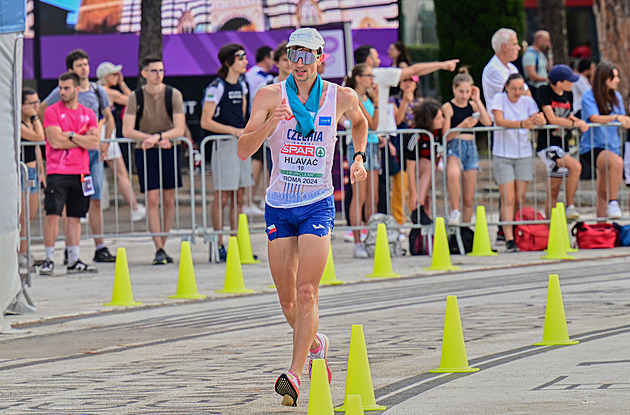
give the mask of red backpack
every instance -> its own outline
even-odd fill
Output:
[[[572,233],[576,238],[577,246],[581,249],[591,249],[612,248],[618,245],[619,231],[615,228],[613,224],[603,223],[587,224],[583,222],[577,222],[572,229]]]
[[[514,234],[515,242],[520,251],[541,251],[546,249],[549,236],[549,229],[547,224],[523,224],[523,225],[514,225]],[[517,211],[514,221],[545,220],[544,216],[533,208],[531,207],[523,207]]]

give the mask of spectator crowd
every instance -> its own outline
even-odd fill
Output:
[[[353,91],[369,127],[365,157],[366,180],[353,183],[346,191],[349,226],[365,225],[373,213],[387,213],[387,199],[391,200],[391,213],[401,226],[410,218],[414,223],[431,224],[431,182],[438,169],[445,169],[449,208],[448,225],[458,226],[472,222],[479,163],[475,128],[494,125],[503,128],[491,132],[492,171],[499,190],[501,221],[511,222],[524,202],[528,185],[534,178],[534,157],[542,160],[547,175],[545,213],[548,218],[564,183],[567,220],[577,220],[580,216],[575,197],[580,178],[595,177],[597,195],[596,216],[602,218],[619,219],[623,214],[617,197],[624,174],[630,184],[630,149],[626,142],[622,152],[618,125],[630,129],[630,123],[619,91],[619,70],[613,65],[583,57],[576,60],[574,67],[554,63],[550,34],[542,29],[534,34],[531,46],[523,49],[513,29],[500,28],[490,40],[494,55],[483,69],[482,80],[474,80],[465,67],[460,68],[452,81],[452,95],[441,102],[422,95],[419,77],[440,70],[455,71],[458,60],[414,64],[404,43],[394,42],[386,51],[393,65],[382,68],[378,50],[367,44],[354,49],[354,66],[342,84]],[[91,63],[85,51],[75,49],[65,57],[67,71],[58,77],[58,86],[41,101],[36,91],[25,87],[22,94],[21,141],[45,143],[45,147],[25,145],[21,154],[29,175],[22,180],[23,201],[29,204],[31,217],[20,217],[22,233],[38,208],[40,185],[43,189],[45,259],[39,269],[40,275],[53,275],[55,242],[62,227],[65,238],[64,263],[67,273],[95,273],[97,268],[79,259],[80,219],[87,218],[95,245],[93,262],[112,262],[116,259],[104,242],[101,199],[105,164],[113,171],[119,191],[130,209],[131,221],[146,221],[155,246],[154,266],[173,262],[164,247],[175,216],[175,190],[182,185],[179,137],[190,137],[185,119],[182,92],[164,83],[165,64],[159,56],[146,56],[140,63],[143,86],[131,91],[118,64],[103,61],[96,69],[98,83],[89,81]],[[242,44],[225,44],[218,53],[217,77],[205,88],[201,124],[207,135],[243,136],[256,96],[268,85],[283,82],[291,75],[286,42],[258,49],[252,66]],[[265,145],[244,161],[237,156],[237,139],[212,140],[210,163],[215,194],[210,210],[214,230],[223,231],[224,210],[229,210],[230,229],[235,230],[239,212],[262,216],[266,204],[257,205],[252,195],[263,177],[269,178],[272,160]],[[367,257],[361,230],[346,233],[347,240],[354,243],[353,253],[358,259]],[[499,230],[507,252],[518,252],[511,224]],[[348,158],[356,152],[349,134],[339,143]],[[132,172],[136,172],[144,203],[140,203],[134,191]],[[218,233],[219,259],[225,262],[227,254],[222,235]],[[134,149],[114,140],[123,137],[137,141]],[[26,240],[20,245],[20,263],[26,264]],[[324,75],[327,56],[324,52],[317,72]],[[342,118],[338,130],[351,130],[350,122]],[[419,129],[417,133],[397,134],[398,129]],[[570,151],[579,142],[579,154]],[[588,128],[592,122],[607,126]]]

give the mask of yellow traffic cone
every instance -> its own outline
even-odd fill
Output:
[[[337,285],[345,283],[337,279],[334,264],[331,245],[329,245],[329,252],[326,265],[319,285]]]
[[[567,221],[566,216],[566,212],[564,204],[561,202],[557,202],[556,205],[560,212],[563,226],[563,231],[562,236],[564,241],[564,245],[567,247],[566,252],[569,253],[573,252],[577,252],[580,250],[577,248],[573,248],[571,245],[570,238]]]
[[[361,395],[347,395],[346,411],[346,415],[364,415],[362,404]]]
[[[457,270],[460,268],[451,264],[450,253],[444,221],[444,217],[437,217],[435,221],[435,232],[433,249],[432,264],[430,267],[425,267],[424,270]]]
[[[479,205],[477,208],[475,229],[474,233],[472,251],[466,255],[470,256],[495,256],[498,254],[492,250],[489,235],[485,210],[485,206]]]
[[[141,305],[141,302],[136,302],[133,297],[125,248],[119,247],[117,251],[114,281],[112,298],[111,302],[104,303],[105,306],[134,306]]]
[[[328,381],[328,376],[324,360],[322,359],[314,359],[312,367],[308,407],[308,415],[334,415],[332,398],[330,388]]]
[[[447,296],[447,300],[445,318],[440,367],[434,370],[430,370],[431,373],[462,373],[475,372],[479,370],[478,368],[471,368],[468,363],[457,300],[457,296]]]
[[[394,273],[393,271],[389,246],[387,235],[386,226],[384,223],[379,223],[377,227],[377,232],[374,259],[373,273],[365,276],[372,278],[393,278],[400,277],[400,274]]]
[[[254,258],[252,251],[250,236],[248,227],[248,223],[246,214],[239,214],[238,223],[237,237],[239,254],[240,254],[240,264],[256,264],[261,262]]]
[[[566,243],[564,240],[562,227],[567,227],[562,222],[560,215],[559,208],[555,207],[552,209],[550,229],[547,247],[547,254],[541,257],[541,259],[560,259],[562,260],[571,259],[575,258],[567,254],[566,249]]]
[[[179,268],[179,272],[176,295],[167,297],[171,299],[199,299],[206,298],[206,295],[202,295],[198,293],[197,288],[192,257],[191,253],[190,244],[188,241],[183,241],[181,245]]]
[[[229,241],[226,264],[226,271],[224,284],[224,288],[221,290],[216,290],[217,293],[232,293],[236,294],[241,293],[252,293],[253,290],[245,288],[239,253],[237,238],[232,236]]]
[[[569,338],[564,309],[558,275],[556,274],[549,275],[548,291],[545,316],[543,340],[533,345],[537,346],[564,345],[571,345],[579,343],[579,341],[573,341]]]
[[[362,402],[362,410],[369,411],[385,410],[386,406],[376,404],[371,375],[362,325],[352,325],[346,382],[345,390],[344,405],[333,409],[337,412],[345,412],[348,404],[348,397],[352,395],[360,395]]]

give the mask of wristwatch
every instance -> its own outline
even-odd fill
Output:
[[[71,131],[69,133],[69,140],[72,141],[75,136],[75,132]]]
[[[355,152],[352,158],[353,162],[355,160],[356,156],[360,155],[362,157],[363,161],[363,163],[365,163],[367,159],[365,152],[364,152],[358,151],[360,152]]]

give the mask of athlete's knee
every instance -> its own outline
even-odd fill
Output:
[[[299,304],[304,305],[310,305],[315,304],[318,294],[318,284],[313,284],[309,283],[307,284],[303,284],[298,287],[297,294],[297,299]]]

